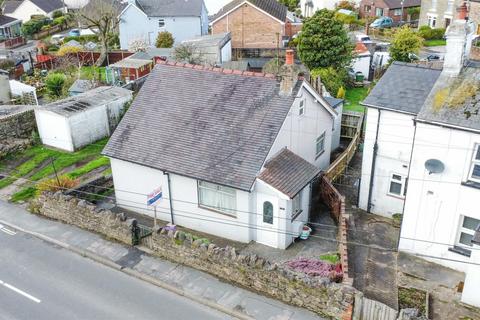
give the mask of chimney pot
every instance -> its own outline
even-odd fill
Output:
[[[289,49],[287,50],[286,51],[286,60],[285,64],[288,65],[293,65],[294,63],[294,50],[290,49]]]
[[[463,2],[463,4],[457,8],[458,15],[458,19],[461,20],[467,20],[468,12],[468,8],[465,2]]]

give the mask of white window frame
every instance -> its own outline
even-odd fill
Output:
[[[302,211],[301,204],[302,203],[301,199],[301,192],[299,192],[292,200],[291,199],[292,203],[291,220],[294,221]]]
[[[436,28],[437,18],[437,16],[431,15],[427,15],[428,26],[433,29]]]
[[[158,24],[159,28],[165,28],[166,24],[166,22],[164,18],[162,18],[158,20]]]
[[[475,144],[472,157],[470,168],[468,176],[468,180],[480,183],[480,178],[476,178],[472,177],[475,165],[480,166],[480,159],[476,159],[477,152],[479,155],[480,153],[480,144]]]
[[[237,209],[236,189],[204,181],[198,180],[197,185],[198,205],[199,207],[217,212],[234,217],[236,217]],[[205,201],[202,197],[203,192],[214,192],[216,197],[230,197],[230,200],[233,200],[233,208],[220,207],[222,206],[208,204],[203,201]],[[218,198],[216,203],[222,202]]]
[[[401,198],[405,198],[406,193],[407,179],[408,178],[403,175],[395,172],[390,173],[390,178],[389,180],[387,194],[394,197]],[[395,193],[391,192],[391,187],[392,183],[400,184],[401,186],[400,194]],[[397,176],[400,177],[400,180],[393,177]]]
[[[318,159],[325,151],[325,145],[326,135],[326,131],[325,131],[318,137],[317,138],[315,144],[315,159]],[[322,142],[322,147],[320,151],[318,147],[320,142]]]
[[[460,221],[460,223],[458,229],[456,241],[456,245],[461,247],[463,248],[470,249],[473,245],[474,244],[467,245],[463,243],[460,242],[461,236],[462,233],[467,234],[472,236],[476,233],[475,229],[470,229],[463,226],[465,218],[468,218],[478,220],[480,221],[480,219],[474,218],[467,216],[462,215]]]
[[[394,9],[394,16],[402,16],[402,9],[400,8],[396,8],[398,9]]]
[[[377,8],[379,7],[375,8],[375,16],[382,17],[384,16],[385,12],[384,8]],[[381,15],[378,14],[379,11],[381,11]]]
[[[305,114],[306,108],[306,99],[304,98],[300,100],[299,104],[298,115],[301,116]]]
[[[447,7],[445,11],[445,13],[448,13],[453,14],[454,10],[454,0],[447,0]]]

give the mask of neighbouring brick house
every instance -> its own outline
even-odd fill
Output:
[[[286,7],[275,0],[233,0],[221,9],[211,20],[212,34],[230,32],[232,36],[232,48],[271,48],[284,47],[284,40],[298,31],[299,23],[291,20],[291,18]]]
[[[456,13],[458,7],[459,7],[465,2],[462,0],[446,0],[442,1],[434,0],[422,0],[419,25],[427,25],[433,28],[445,28],[449,26]],[[470,0],[469,17],[472,20],[478,25],[480,21],[480,0]]]
[[[392,18],[394,22],[409,21],[411,16],[407,13],[410,8],[421,7],[421,0],[362,0],[359,7],[360,13],[360,18],[371,17],[379,17],[384,16]]]

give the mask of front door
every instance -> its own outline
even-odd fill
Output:
[[[258,194],[257,199],[257,242],[270,246],[274,247],[278,247],[278,232],[282,232],[278,230],[278,198],[262,194]]]

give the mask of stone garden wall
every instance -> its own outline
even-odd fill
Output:
[[[9,154],[15,152],[23,151],[32,144],[32,135],[36,130],[36,124],[34,112],[31,107],[21,106],[0,106],[0,159]]]
[[[161,229],[144,242],[155,254],[163,258],[207,272],[225,280],[245,287],[291,304],[309,309],[323,316],[334,319],[351,319],[351,316],[356,290],[350,286],[333,282],[326,278],[312,277],[305,274],[293,271],[282,265],[275,264],[255,255],[241,255],[232,247],[219,247],[205,239],[200,239],[191,234],[178,231],[168,231]],[[48,193],[42,195],[31,203],[32,212],[63,221],[100,234],[127,244],[131,244],[131,238],[130,227],[133,220],[127,219],[124,214],[116,214],[107,210],[98,209],[91,203],[58,192],[54,194]]]

